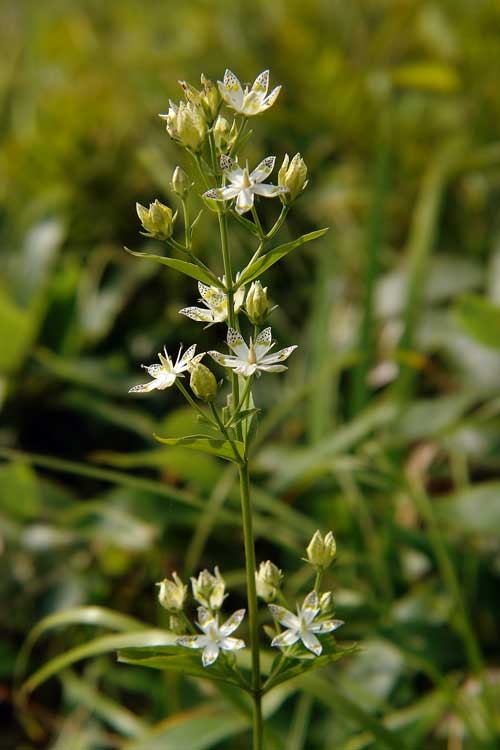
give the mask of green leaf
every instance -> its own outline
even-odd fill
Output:
[[[486,299],[476,295],[465,295],[458,303],[456,307],[456,315],[460,326],[471,336],[483,345],[496,349],[500,349],[500,307],[492,303]]]
[[[500,482],[495,481],[481,483],[463,490],[435,504],[435,511],[437,519],[445,524],[446,529],[468,534],[489,535],[497,536],[500,530]]]
[[[166,445],[183,447],[217,456],[226,460],[232,461],[236,463],[238,462],[230,443],[225,440],[217,438],[212,438],[205,435],[192,435],[179,438],[164,438],[154,435],[155,439]],[[244,452],[244,444],[238,441],[233,442],[240,457],[243,458]]]
[[[52,676],[69,666],[84,659],[116,651],[120,649],[168,644],[174,642],[175,636],[167,631],[156,629],[147,629],[145,630],[103,636],[94,639],[82,645],[69,650],[47,662],[28,679],[21,687],[21,695],[25,696],[30,693]]]
[[[125,247],[125,250],[132,255],[159,263],[165,265],[206,284],[212,286],[216,286],[221,289],[224,288],[220,280],[213,274],[209,271],[195,264],[175,258],[130,250],[129,248]]]
[[[242,272],[238,280],[235,285],[235,289],[247,284],[261,276],[265,271],[297,247],[323,236],[328,231],[328,227],[306,234],[291,242],[276,247],[271,249],[263,256],[247,266]]]
[[[172,671],[238,686],[243,689],[249,690],[249,686],[242,679],[223,659],[219,659],[209,667],[203,667],[200,652],[191,651],[179,646],[162,646],[149,648],[126,648],[119,651],[118,658],[120,662],[162,670]]]
[[[323,650],[320,656],[315,656],[304,648],[302,653],[298,656],[294,658],[290,658],[286,666],[273,677],[272,671],[268,679],[264,685],[265,692],[278,685],[291,679],[320,668],[334,662],[338,661],[344,656],[353,654],[360,649],[356,643],[345,647],[338,646],[333,639],[330,640],[322,639]],[[277,657],[276,664],[281,657]]]

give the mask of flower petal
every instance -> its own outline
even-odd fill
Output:
[[[292,345],[281,350],[265,356],[261,360],[261,364],[275,364],[286,360],[297,347],[297,345]]]
[[[299,639],[299,635],[297,631],[289,629],[287,629],[273,639],[270,646],[275,646],[284,648],[292,645],[296,643]]]
[[[289,367],[282,365],[265,365],[259,364],[258,369],[265,372],[282,372],[286,371]]]
[[[315,618],[319,611],[319,603],[318,596],[317,592],[313,590],[305,597],[301,610],[301,614],[304,621],[308,624]]]
[[[259,74],[255,80],[252,86],[252,91],[261,94],[265,96],[267,93],[269,85],[269,70],[265,70]]]
[[[201,322],[211,323],[215,322],[212,310],[202,308],[194,307],[183,308],[178,312],[196,321]]]
[[[198,287],[200,295],[204,303],[210,308],[219,306],[225,302],[227,298],[225,294],[220,290],[215,287],[205,285],[201,282],[199,282]]]
[[[291,612],[285,608],[274,604],[268,605],[272,615],[275,620],[286,627],[294,630],[298,630],[300,626],[299,620],[296,615]]]
[[[269,198],[273,198],[281,194],[288,192],[288,189],[283,186],[277,186],[270,184],[263,184],[257,183],[252,188],[254,193],[263,197]]]
[[[250,179],[254,182],[260,183],[266,178],[270,175],[273,170],[275,162],[276,156],[269,156],[262,160],[259,164],[250,174]]]
[[[242,621],[245,615],[245,609],[240,609],[235,612],[219,629],[220,633],[225,637],[228,636],[238,628]]]
[[[228,637],[221,640],[221,649],[226,650],[232,651],[233,650],[238,650],[244,648],[246,644],[242,639]]]
[[[257,336],[255,342],[255,351],[257,359],[260,362],[264,356],[270,349],[272,346],[272,332],[271,327],[265,327]]]
[[[239,188],[232,187],[228,187],[218,188],[213,188],[203,193],[202,197],[209,199],[214,200],[220,201],[229,200],[235,197],[239,193]]]
[[[238,358],[231,355],[226,355],[216,351],[209,351],[208,354],[219,364],[225,367],[229,367],[233,368],[242,363]]]
[[[140,384],[133,387],[129,389],[128,393],[136,393],[149,392],[155,389],[159,388],[158,379],[157,379],[145,384]]]
[[[264,111],[273,105],[277,98],[281,90],[282,86],[280,85],[273,89],[271,93],[263,100],[261,107],[261,111]]]
[[[238,358],[242,359],[246,362],[248,359],[249,353],[249,349],[240,333],[234,329],[229,327],[227,334],[227,342],[228,346],[235,354]]]
[[[201,606],[202,607],[198,607],[197,613],[199,626],[204,630],[209,625],[215,622],[215,618],[213,614],[205,607]]]
[[[344,621],[338,620],[329,620],[323,622],[313,623],[309,626],[309,630],[314,633],[318,633],[319,634],[332,632],[344,624]]]
[[[202,662],[204,667],[208,667],[215,662],[219,655],[220,650],[218,645],[213,642],[209,642],[205,648],[202,655]]]
[[[236,203],[236,212],[240,215],[249,211],[253,207],[254,203],[254,194],[252,189],[240,189],[237,196]]]
[[[152,364],[154,365],[147,366],[143,366],[144,368],[151,377],[156,378],[160,376],[163,370],[163,368],[161,364]]]
[[[176,644],[185,647],[193,649],[200,648],[205,648],[208,643],[208,637],[205,635],[194,635],[192,636],[183,636],[176,639]]]
[[[322,650],[322,646],[320,642],[316,636],[312,632],[308,631],[302,631],[300,636],[303,644],[306,648],[317,656],[321,654]]]
[[[222,97],[226,103],[237,111],[240,111],[243,104],[243,91],[240,82],[233,72],[227,69],[225,72],[223,82],[218,81],[218,86]]]
[[[196,348],[196,344],[189,347],[186,351],[178,363],[177,361],[174,369],[176,373],[182,372],[188,369],[195,352]]]

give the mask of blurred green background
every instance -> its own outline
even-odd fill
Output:
[[[500,95],[500,5],[494,0],[318,0],[141,2],[3,1],[0,28],[0,409],[0,694],[1,748],[65,750],[247,748],[249,720],[232,705],[233,698],[205,685],[115,663],[113,633],[138,629],[137,617],[152,627],[166,625],[153,584],[174,569],[185,575],[218,562],[232,591],[230,606],[243,602],[243,558],[234,472],[211,458],[158,447],[150,433],[181,435],[192,429],[192,418],[172,391],[134,400],[126,390],[141,379],[138,364],[152,362],[161,345],[176,350],[179,340],[208,350],[221,342],[222,326],[202,329],[176,312],[198,297],[192,281],[127,255],[122,247],[161,249],[140,236],[134,201],[173,200],[168,182],[180,156],[156,114],[181,97],[177,79],[221,78],[227,66],[246,82],[269,66],[272,84],[284,84],[277,105],[254,122],[256,133],[246,152],[251,163],[267,154],[302,153],[310,169],[310,184],[279,240],[326,225],[331,232],[268,272],[264,280],[278,308],[271,321],[279,343],[301,345],[284,377],[262,377],[255,396],[264,411],[253,468],[259,559],[271,558],[285,570],[291,599],[311,585],[300,558],[314,529],[334,529],[340,554],[328,581],[336,595],[337,615],[346,621],[339,639],[360,641],[363,651],[324,672],[320,681],[278,692],[270,709],[271,747],[301,750],[376,748],[495,748],[499,743],[500,409]],[[48,622],[18,671],[18,683],[45,663],[64,667],[15,706],[14,658],[30,629],[46,615],[95,604],[129,617],[96,614],[92,625],[80,612]],[[205,215],[197,232],[197,252],[220,271],[214,217]],[[234,262],[243,264],[250,249],[239,228],[232,226]],[[276,205],[261,206],[266,224],[274,220]],[[66,664],[50,661],[69,652]]]

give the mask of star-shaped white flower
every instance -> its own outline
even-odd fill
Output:
[[[235,355],[227,355],[214,351],[208,351],[209,355],[217,362],[223,366],[233,369],[237,373],[247,377],[255,374],[260,375],[260,371],[273,372],[281,372],[288,368],[280,363],[287,359],[297,347],[296,344],[271,354],[268,353],[274,345],[271,328],[269,327],[261,331],[254,342],[250,338],[250,346],[247,345],[238,331],[228,327],[227,344]]]
[[[204,607],[198,607],[198,625],[204,635],[188,636],[183,636],[177,639],[176,644],[194,649],[203,648],[202,660],[203,666],[207,667],[214,663],[219,656],[220,650],[227,651],[239,650],[245,647],[245,642],[241,639],[229,637],[240,625],[245,615],[245,609],[238,610],[223,624],[219,627],[217,614],[213,614]]]
[[[254,204],[254,196],[258,195],[269,198],[288,192],[288,187],[262,183],[272,172],[275,162],[275,156],[268,156],[250,173],[248,165],[243,169],[230,157],[223,154],[220,158],[220,164],[231,185],[210,189],[204,193],[202,197],[220,201],[230,200],[236,198],[235,206],[237,213],[242,214],[251,210]]]
[[[143,365],[142,366],[154,380],[147,383],[134,386],[129,391],[129,393],[140,392],[149,392],[156,389],[162,390],[172,386],[174,384],[177,377],[183,377],[182,373],[201,361],[204,353],[194,356],[197,345],[191,345],[182,356],[182,346],[180,349],[174,364],[164,347],[164,354],[158,353],[160,364],[154,364],[149,366]]]
[[[318,594],[313,590],[305,598],[301,608],[297,607],[297,615],[282,607],[272,604],[268,605],[274,619],[287,629],[272,639],[271,646],[284,647],[291,646],[300,640],[307,649],[318,657],[322,652],[322,646],[315,634],[324,634],[334,631],[344,623],[339,620],[325,620],[313,622],[320,611]]]
[[[263,112],[273,105],[276,100],[281,89],[281,85],[274,88],[268,95],[269,81],[269,70],[265,70],[257,76],[250,90],[248,86],[243,89],[239,80],[228,68],[225,72],[223,82],[218,81],[218,87],[224,102],[238,113],[247,116],[252,116],[257,115]]]
[[[196,321],[207,323],[209,325],[225,321],[228,317],[227,296],[223,291],[216,287],[206,285],[199,281],[198,287],[202,302],[205,304],[207,309],[198,307],[189,307],[181,309],[180,313]],[[244,289],[240,288],[236,292],[233,299],[235,312],[239,312],[244,300]]]

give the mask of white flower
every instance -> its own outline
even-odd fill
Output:
[[[227,295],[217,287],[208,286],[199,281],[198,287],[201,297],[201,301],[205,304],[207,309],[196,307],[189,307],[181,309],[180,313],[196,321],[212,324],[226,321],[228,316]],[[244,289],[240,288],[236,292],[233,299],[235,312],[239,311],[243,303],[244,297]]]
[[[223,82],[218,81],[218,87],[224,102],[238,113],[247,116],[253,116],[263,112],[273,105],[276,100],[281,89],[281,86],[274,88],[272,92],[268,95],[269,79],[269,70],[265,70],[257,76],[250,90],[247,85],[244,91],[239,80],[228,68],[225,72]]]
[[[134,386],[129,391],[129,393],[140,392],[149,392],[155,389],[162,390],[172,386],[174,384],[177,377],[183,377],[182,373],[201,361],[204,353],[194,356],[197,345],[191,345],[182,356],[182,346],[180,349],[175,364],[172,361],[164,347],[164,354],[158,353],[160,364],[154,364],[149,366],[141,365],[154,380],[147,383]]]
[[[202,196],[213,200],[224,201],[236,198],[235,206],[237,213],[242,214],[251,210],[254,204],[254,195],[272,198],[288,191],[288,187],[262,183],[274,169],[275,156],[268,156],[249,174],[248,164],[243,170],[231,157],[223,154],[220,158],[220,164],[231,185],[208,190]]]
[[[318,595],[314,590],[305,597],[302,608],[297,607],[297,615],[282,607],[272,604],[268,605],[274,619],[287,628],[272,640],[271,646],[286,647],[291,646],[300,640],[306,648],[318,657],[322,651],[322,646],[316,635],[332,632],[342,625],[344,621],[336,620],[324,620],[314,623],[316,617],[320,611]]]
[[[297,348],[296,344],[272,354],[267,354],[273,346],[271,328],[269,327],[259,333],[254,343],[251,338],[249,347],[245,342],[240,333],[228,327],[227,343],[234,355],[226,355],[213,350],[208,352],[213,359],[224,367],[228,367],[247,378],[255,373],[260,376],[260,371],[275,372],[285,371],[287,367],[281,364]]]
[[[190,636],[183,636],[177,639],[177,644],[188,648],[203,648],[202,661],[204,667],[211,666],[219,656],[220,650],[227,651],[239,650],[245,647],[245,642],[241,639],[229,637],[240,625],[245,615],[245,610],[241,609],[235,612],[224,624],[219,627],[217,614],[213,614],[204,607],[198,607],[198,625],[204,635]]]

